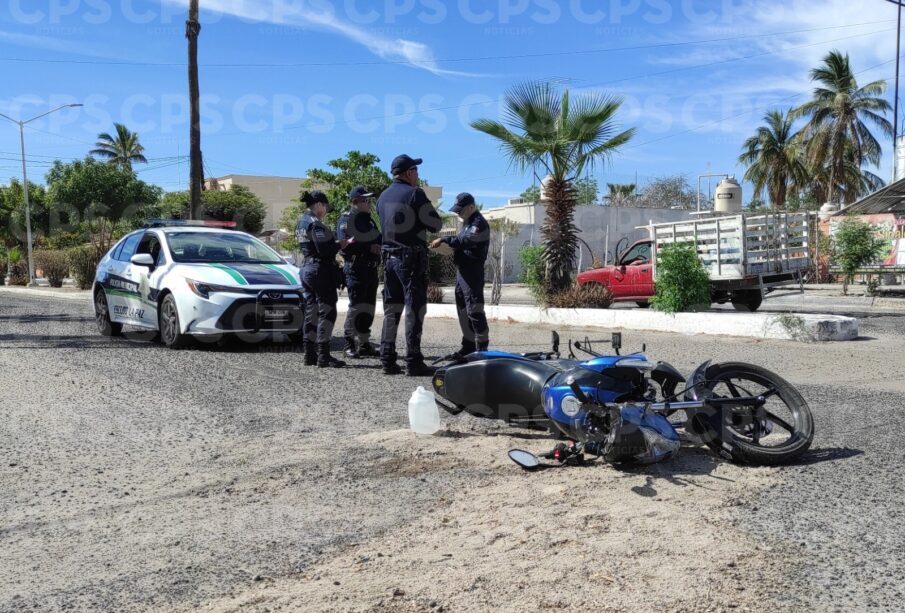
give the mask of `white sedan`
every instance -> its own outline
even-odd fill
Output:
[[[118,242],[100,261],[93,286],[94,310],[99,333],[106,336],[120,336],[124,324],[159,331],[161,343],[171,348],[182,347],[193,336],[256,335],[263,333],[285,333],[298,342],[303,320],[303,303],[299,269],[289,264],[268,246],[246,233],[185,223],[144,229],[130,233]]]

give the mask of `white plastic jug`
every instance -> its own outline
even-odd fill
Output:
[[[413,393],[409,401],[409,412],[410,426],[412,431],[418,434],[435,434],[441,427],[439,411],[433,392],[425,390],[423,386],[419,386]]]

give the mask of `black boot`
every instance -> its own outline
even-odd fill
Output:
[[[359,351],[356,347],[355,339],[352,337],[345,337],[345,341],[344,354],[347,358],[356,359],[361,358]]]
[[[403,372],[401,367],[397,363],[398,356],[394,353],[386,355],[381,355],[381,361],[383,369],[383,373],[387,375],[395,375],[400,374]]]
[[[370,342],[362,342],[359,348],[359,353],[360,357],[379,357],[379,353]]]
[[[317,364],[318,358],[317,351],[317,347],[315,342],[306,340],[304,344],[305,348],[305,353],[304,364],[308,366],[313,366]]]
[[[424,364],[423,358],[419,358],[407,362],[406,375],[412,377],[429,376],[433,376],[438,368]]]
[[[330,342],[318,343],[317,348],[317,368],[337,368],[346,366],[345,362],[338,360],[330,355]]]

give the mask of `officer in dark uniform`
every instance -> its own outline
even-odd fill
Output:
[[[406,311],[406,340],[407,348],[406,363],[408,376],[432,375],[435,370],[425,364],[421,349],[421,338],[427,302],[427,270],[428,262],[426,236],[428,232],[438,232],[442,226],[441,218],[419,185],[418,167],[423,161],[401,154],[393,160],[391,170],[395,180],[379,197],[377,206],[383,234],[383,253],[385,264],[385,280],[383,293],[384,317],[381,344],[381,360],[385,374],[397,374],[402,371],[397,364],[396,339],[399,322],[404,308]]]
[[[343,249],[344,267],[343,271],[349,299],[349,307],[344,324],[345,354],[348,358],[375,357],[379,355],[370,343],[371,326],[374,318],[378,285],[378,269],[381,259],[381,235],[371,215],[371,204],[369,198],[373,196],[365,187],[359,186],[352,189],[349,195],[352,207],[341,215],[337,223],[336,237],[340,240],[349,240],[347,246]]]
[[[306,192],[300,198],[307,208],[297,224],[296,235],[304,260],[301,275],[305,305],[304,335],[305,339],[305,365],[316,365],[320,368],[345,366],[344,362],[330,356],[330,340],[336,319],[337,289],[340,279],[335,259],[340,248],[346,245],[337,241],[333,234],[322,222],[329,208],[328,198],[322,191]]]
[[[450,211],[458,215],[463,225],[457,236],[437,239],[430,245],[433,249],[445,242],[454,250],[454,261],[457,267],[455,294],[459,322],[462,333],[462,346],[454,355],[463,357],[475,351],[485,351],[489,346],[489,329],[484,310],[484,301],[485,263],[488,255],[490,238],[490,226],[477,208],[473,196],[468,193],[459,193]]]

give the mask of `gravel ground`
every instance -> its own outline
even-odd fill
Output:
[[[0,610],[423,610],[583,608],[610,610],[897,610],[903,598],[902,481],[905,377],[900,358],[903,316],[875,313],[861,323],[862,341],[824,344],[627,333],[626,349],[647,342],[648,353],[686,372],[705,359],[750,361],[777,371],[799,387],[815,414],[817,436],[811,452],[796,467],[738,468],[690,445],[673,462],[624,472],[603,465],[527,475],[508,462],[504,452],[513,445],[541,451],[549,444],[535,434],[459,417],[446,419],[446,437],[416,437],[406,431],[406,400],[420,380],[381,376],[374,360],[341,372],[303,367],[300,355],[285,344],[167,351],[150,342],[104,339],[95,333],[89,307],[77,301],[0,295]],[[539,326],[495,325],[491,334],[495,346],[519,351],[548,343],[549,330]],[[439,355],[456,346],[457,328],[451,321],[428,320],[425,353]],[[585,330],[562,330],[563,338],[585,336]]]

